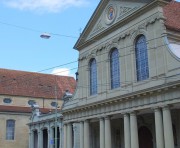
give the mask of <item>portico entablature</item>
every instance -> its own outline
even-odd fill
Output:
[[[82,120],[88,119],[99,118],[99,117],[113,115],[120,114],[128,112],[137,111],[148,109],[151,109],[155,107],[168,105],[172,105],[176,103],[180,103],[180,92],[179,90],[180,84],[178,83],[174,84],[173,84],[160,87],[142,91],[134,93],[129,93],[128,95],[122,96],[118,96],[111,99],[94,103],[82,106],[77,107],[72,109],[66,110],[63,113],[64,119],[64,123],[73,122],[78,122]]]

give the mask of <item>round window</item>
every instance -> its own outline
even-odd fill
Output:
[[[3,102],[7,104],[9,104],[13,101],[9,98],[4,98]]]
[[[30,105],[36,104],[35,100],[29,100],[28,103]]]
[[[51,106],[54,107],[58,106],[58,103],[54,102],[51,102]]]

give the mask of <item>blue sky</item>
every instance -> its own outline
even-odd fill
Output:
[[[74,61],[77,61],[78,58],[78,53],[73,47],[79,36],[80,32],[85,26],[89,19],[99,2],[99,0],[37,0],[0,0],[0,49],[1,53],[0,64],[0,68],[11,69],[35,72]],[[66,68],[70,69],[74,68],[76,69],[70,71],[71,75],[77,71],[77,62],[75,62],[72,64],[63,66],[58,68]],[[49,33],[60,34],[58,35],[52,35],[50,39],[44,39],[40,38],[40,34],[44,32],[51,32]],[[63,70],[57,70],[52,69],[45,71],[42,73],[56,73]],[[60,35],[73,36],[71,37],[65,37]]]
[[[77,61],[78,53],[73,47],[79,36],[80,32],[80,28],[83,29],[88,21],[99,2],[99,0],[0,0],[0,49],[1,53],[0,62],[0,68],[12,69],[19,70],[36,72],[56,66],[60,65],[74,61]],[[69,75],[73,75],[77,70],[77,62],[72,63],[72,64],[59,67],[55,69],[53,68],[49,70],[43,71],[43,73],[56,73],[60,71],[65,71],[69,72],[68,69],[72,69]],[[60,35],[52,35],[49,40],[43,39],[39,37],[42,32],[48,32],[56,34]],[[61,35],[66,35],[72,37],[65,37]],[[63,68],[68,68],[67,69],[61,69]]]

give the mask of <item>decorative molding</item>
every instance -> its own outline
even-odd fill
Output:
[[[161,25],[165,27],[164,25],[164,21],[165,19],[163,15],[164,14],[159,13],[157,14],[156,14],[151,17],[144,22],[133,28],[123,33],[118,36],[114,37],[116,38],[111,39],[111,41],[104,43],[97,47],[91,52],[84,54],[79,57],[79,61],[87,60],[93,57],[94,55],[94,57],[100,53],[98,52],[101,52],[106,49],[107,50],[111,49],[112,47],[113,49],[113,43],[118,44],[120,40],[124,39],[129,36],[132,36],[140,34],[142,30],[145,31],[146,31],[148,26],[153,24],[157,21],[158,21],[162,24]]]
[[[152,105],[155,104],[157,105],[155,106],[160,106],[168,104],[171,104],[172,101],[180,101],[180,98],[169,98],[169,96],[178,96],[173,94],[176,93],[180,93],[177,91],[179,88],[179,84],[176,85],[177,89],[174,88],[175,84],[174,86],[169,86],[168,90],[167,90],[163,88],[159,88],[160,91],[161,89],[161,93],[160,94],[156,88],[153,92],[155,93],[148,93],[151,91],[145,92],[147,93],[141,92],[141,93],[137,95],[138,94],[131,95],[134,97],[120,97],[122,98],[116,97],[113,101],[112,99],[104,102],[92,104],[91,103],[90,107],[86,106],[81,108],[74,109],[64,112],[64,120],[67,121],[72,120],[72,122],[75,120],[82,120],[83,118],[90,119],[94,118],[98,118],[102,116],[110,115],[127,112],[129,113],[130,112],[139,110],[141,108],[148,108],[152,109]],[[75,110],[81,110],[79,109],[83,110],[81,114],[77,113],[75,113]],[[73,111],[73,114],[70,112]],[[139,96],[138,98],[135,96]],[[158,96],[162,95],[161,96],[161,97]]]
[[[139,8],[140,7],[132,7],[120,6],[119,10],[119,14],[117,20],[119,20],[129,15]]]

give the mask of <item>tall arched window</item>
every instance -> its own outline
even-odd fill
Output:
[[[6,123],[6,140],[14,140],[15,128],[15,120],[9,119],[11,120],[7,120]]]
[[[138,37],[135,44],[135,49],[136,63],[136,67],[137,81],[141,81],[146,79],[149,78],[149,72],[148,59],[147,48],[146,39],[144,35],[142,35]]]
[[[119,54],[118,49],[114,49],[111,51],[110,58],[110,64],[111,78],[111,88],[113,89],[119,87],[120,87],[120,75],[119,60]]]
[[[94,59],[93,58],[90,62],[90,95],[94,95],[97,94],[97,69],[96,60]]]

